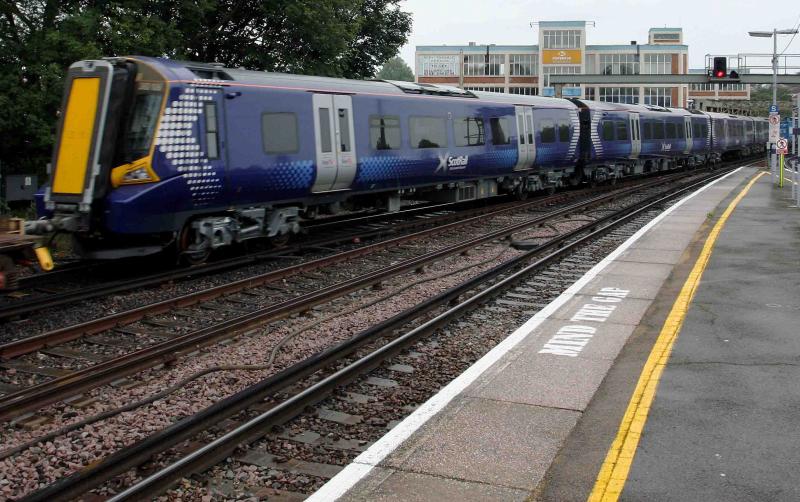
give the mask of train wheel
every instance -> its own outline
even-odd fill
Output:
[[[211,255],[211,249],[209,248],[199,251],[189,251],[189,247],[194,241],[194,232],[189,222],[188,222],[182,231],[179,239],[177,248],[178,254],[178,262],[191,266],[199,265],[205,263]]]
[[[291,234],[281,234],[269,238],[270,244],[275,248],[282,248],[287,247],[291,239]]]

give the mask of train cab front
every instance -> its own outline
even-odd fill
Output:
[[[102,60],[87,60],[72,64],[68,71],[52,160],[49,168],[50,182],[41,195],[38,220],[26,222],[26,232],[34,234],[61,232],[73,235],[81,254],[90,255],[95,248],[131,247],[124,243],[113,242],[107,229],[108,198],[113,191],[129,186],[157,183],[160,179],[153,165],[154,137],[168,92],[168,80],[152,64],[132,58],[110,58]],[[154,236],[153,249],[157,249],[159,236]]]

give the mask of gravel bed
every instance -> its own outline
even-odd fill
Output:
[[[311,494],[328,479],[296,472],[292,467],[265,468],[242,461],[243,454],[250,452],[274,455],[279,464],[293,459],[339,466],[347,465],[359,452],[331,448],[329,444],[308,444],[290,438],[305,432],[314,432],[327,439],[351,439],[367,445],[379,439],[395,424],[460,374],[531,316],[520,309],[509,308],[498,309],[490,303],[418,342],[412,347],[356,381],[340,389],[309,412],[296,417],[282,427],[282,431],[253,443],[200,476],[181,480],[179,485],[158,500],[195,500],[205,497],[245,500],[263,496],[269,489]],[[569,256],[527,281],[534,284],[552,270],[573,270],[582,274],[659,213],[652,211],[593,244],[585,247],[577,253],[592,260],[577,263]],[[319,418],[319,412],[324,408],[359,416],[363,419],[357,424],[346,425]],[[541,288],[541,301],[548,304],[575,280],[566,278],[562,288]],[[370,376],[397,381],[397,387],[380,387],[369,383]],[[363,403],[344,398],[348,392],[369,396],[368,402]],[[390,367],[399,364],[411,366],[414,372],[392,371]]]
[[[229,371],[209,374],[170,396],[138,409],[80,429],[0,461],[0,480],[7,479],[11,482],[0,486],[0,494],[16,497],[36,489],[85,465],[201,409],[279,370],[352,335],[521,252],[506,249],[502,256],[487,264],[421,285],[391,297],[374,308],[365,309],[314,327],[286,343],[285,350],[278,353],[273,367],[257,371]],[[235,342],[202,350],[192,358],[182,359],[167,371],[161,368],[148,369],[136,376],[143,383],[135,388],[99,389],[90,392],[98,401],[81,410],[61,402],[50,409],[52,421],[36,431],[26,431],[5,427],[0,449],[11,447],[100,411],[136,400],[169,386],[200,369],[221,364],[261,365],[273,346],[300,323],[314,324],[332,311],[349,309],[354,298],[363,303],[385,295],[391,284],[400,285],[420,278],[423,274],[408,274],[386,282],[386,289],[348,295],[306,315],[279,322],[240,338]],[[465,262],[476,263],[497,256],[504,244],[494,243],[464,256],[451,257],[426,268],[424,274],[432,276],[464,266]],[[561,233],[584,225],[587,219],[574,217],[548,226],[525,232],[525,239],[543,239],[552,235],[555,228]],[[418,393],[411,393],[416,397],[403,400],[402,413],[374,413],[367,415],[373,428],[385,432],[386,424],[407,414],[412,404],[421,402]],[[442,245],[442,240],[456,242],[471,234],[467,230],[448,234],[445,239],[423,239],[402,247],[404,257],[395,260],[407,259],[407,253],[428,251],[431,244]],[[273,488],[294,490],[299,485],[303,494],[314,490],[323,480],[290,478],[284,474]],[[463,349],[454,373],[441,368],[435,379],[454,377],[474,360]],[[246,485],[263,474],[261,470],[247,467],[246,475],[235,474],[233,481],[225,471],[222,478],[227,482],[240,481]],[[351,432],[330,430],[325,433],[344,438],[362,437]],[[318,453],[307,452],[291,458],[315,459]],[[479,353],[486,351],[485,344],[475,344]],[[382,259],[375,264],[375,268],[386,266],[386,260]],[[298,280],[293,282],[312,287],[313,283]],[[184,484],[184,489],[193,490],[194,484]],[[490,337],[485,340],[493,346],[496,340]],[[485,337],[487,333],[477,333],[478,338]],[[349,458],[346,454],[341,461],[345,463]],[[354,264],[342,264],[352,269]],[[194,493],[199,497],[209,493]],[[332,275],[326,270],[325,279]],[[359,263],[359,272],[365,271]],[[423,386],[423,395],[429,389]]]
[[[90,415],[140,399],[169,386],[198,370],[217,365],[261,365],[274,345],[299,323],[315,325],[317,317],[350,307],[354,299],[361,303],[386,296],[391,296],[376,308],[370,308],[332,320],[316,327],[289,341],[277,357],[273,368],[256,371],[228,371],[209,374],[173,394],[154,403],[74,431],[0,461],[0,477],[11,481],[4,494],[17,497],[66,475],[91,462],[169,425],[174,421],[196,412],[231,394],[358,332],[509,258],[518,252],[506,248],[504,244],[487,245],[465,257],[459,256],[437,263],[426,269],[424,274],[408,274],[394,279],[381,290],[370,290],[338,300],[318,311],[259,330],[232,343],[202,350],[192,358],[183,358],[167,370],[162,368],[146,370],[136,376],[142,385],[130,389],[106,387],[87,393],[98,401],[85,408],[77,408],[63,402],[48,408],[52,421],[34,431],[20,430],[5,423],[0,449],[7,449]],[[432,277],[464,266],[466,261],[477,263],[497,256],[505,249],[502,257],[476,268],[420,285],[396,295],[390,294],[393,288],[428,276]]]

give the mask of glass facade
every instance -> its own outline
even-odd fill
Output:
[[[580,66],[576,65],[570,65],[568,66],[544,66],[542,72],[543,70],[543,84],[545,87],[550,86],[549,79],[549,75],[556,74],[580,74]]]
[[[599,87],[599,101],[617,103],[634,104],[638,104],[639,102],[638,88],[630,87]]]
[[[672,54],[654,53],[649,54],[644,54],[641,73],[646,74],[672,74]]]
[[[538,87],[526,87],[513,86],[509,87],[509,94],[526,95],[538,95]]]
[[[489,54],[487,59],[487,54],[470,54],[464,56],[464,63],[463,70],[465,76],[500,76],[505,74],[505,54]]]
[[[513,76],[532,76],[538,74],[538,55],[534,54],[509,54],[509,74]]]
[[[576,49],[581,47],[581,30],[549,30],[545,29],[542,34],[543,40],[543,49]]]
[[[644,87],[644,104],[649,105],[654,105],[666,107],[670,107],[673,106],[672,99],[672,87]]]
[[[636,54],[599,54],[599,60],[601,73],[605,75],[624,75],[639,74],[639,56]]]

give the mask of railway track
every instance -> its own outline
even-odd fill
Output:
[[[548,221],[607,202],[642,189],[637,186],[566,205],[539,215],[516,215],[505,225],[474,236],[468,220],[463,220],[278,270],[243,280],[208,289],[35,336],[0,345],[0,368],[36,375],[34,385],[0,396],[0,420],[12,418],[54,402],[160,364],[172,363],[176,357],[254,327],[308,311],[316,306],[412,270],[420,270],[437,261]],[[425,244],[406,250],[397,247],[443,230],[451,230],[450,244],[430,252]],[[115,357],[108,357],[110,347],[119,349],[124,353]],[[362,268],[354,269],[352,265],[356,259],[367,259]],[[483,224],[483,216],[474,216],[471,221]],[[293,287],[283,287],[281,281],[294,281]],[[378,250],[384,251],[384,256],[375,261]],[[660,180],[646,184],[653,187],[664,182]],[[327,270],[326,276],[314,274],[323,269]],[[73,366],[63,367],[65,362],[73,362]],[[209,317],[221,318],[214,322]],[[452,233],[460,228],[461,234]]]
[[[668,196],[654,195],[620,209],[600,211],[601,215],[576,229],[536,244],[533,250],[522,252],[512,259],[479,274],[467,281],[365,330],[355,337],[271,376],[257,385],[217,403],[196,416],[182,420],[161,432],[100,462],[91,476],[83,471],[80,479],[66,478],[32,498],[45,497],[54,490],[67,490],[62,493],[78,493],[146,460],[156,453],[197,433],[209,424],[214,424],[262,401],[265,397],[294,384],[328,366],[340,364],[341,360],[361,347],[414,322],[420,325],[352,365],[318,381],[310,388],[280,403],[258,422],[258,435],[263,435],[263,426],[272,426],[295,415],[300,408],[318,400],[326,393],[365,368],[375,366],[384,357],[395,353],[408,343],[490,298],[529,274],[544,267],[590,241],[599,238],[638,215],[696,186],[692,184]],[[530,220],[510,225],[491,234],[460,242],[446,248],[403,261],[390,270],[385,267],[376,273],[369,273],[339,285],[335,289],[312,292],[310,296],[300,296],[272,308],[247,314],[231,322],[219,323],[218,329],[241,330],[276,314],[301,311],[321,302],[333,295],[356,291],[388,279],[399,273],[424,266],[438,256],[449,256],[473,249],[481,244],[505,237],[565,215],[587,210],[620,195],[596,197],[591,201],[571,205]],[[32,409],[81,388],[68,386],[81,375],[73,374],[60,382],[62,387],[49,383],[46,387],[59,390],[33,396],[45,387],[28,389],[27,398],[20,394],[2,405],[5,412],[17,407]],[[159,490],[187,471],[182,466],[153,485]],[[229,453],[230,443],[220,449],[203,450],[207,461]],[[466,295],[470,291],[477,294],[445,313],[436,311]],[[173,352],[197,347],[198,339],[184,339],[185,346],[172,347]],[[153,353],[147,355],[143,352],[137,356],[145,358],[131,364],[154,364]],[[103,377],[93,376],[92,387],[112,377],[107,374]],[[101,363],[91,367],[93,374],[106,363]],[[206,332],[209,341],[215,337],[211,332]],[[524,303],[509,299],[510,305]],[[436,317],[425,322],[425,315]],[[252,430],[249,423],[243,425],[248,431]],[[536,257],[540,257],[532,264],[525,265]],[[246,441],[241,435],[236,442]],[[140,496],[145,492],[134,492]]]

